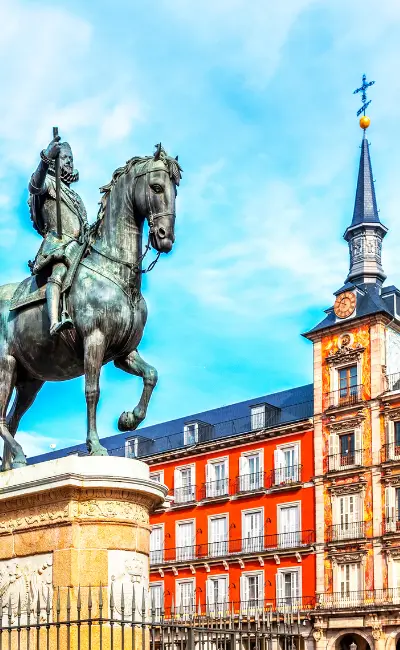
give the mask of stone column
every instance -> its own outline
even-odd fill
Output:
[[[87,618],[92,604],[91,616],[98,617],[101,604],[103,617],[108,617],[111,592],[114,603],[114,617],[121,617],[121,608],[125,606],[125,617],[131,616],[133,596],[137,612],[141,611],[143,593],[147,599],[149,579],[149,541],[150,537],[149,514],[152,509],[163,504],[167,491],[166,487],[150,480],[148,466],[141,461],[118,457],[67,456],[63,458],[25,467],[0,474],[0,583],[4,615],[11,608],[13,620],[17,618],[18,599],[21,599],[22,623],[26,622],[30,604],[31,623],[36,622],[39,597],[40,619],[44,622],[50,608],[50,618],[54,621],[60,609],[60,620],[66,620],[69,606],[71,619],[76,620],[79,604],[81,618]],[[79,630],[72,626],[71,650]],[[99,628],[95,624],[92,628],[94,647]],[[80,630],[84,637],[88,632],[87,626]],[[108,648],[108,641],[104,640],[103,648]],[[67,631],[62,627],[62,636]]]

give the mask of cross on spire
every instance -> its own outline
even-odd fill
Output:
[[[361,116],[361,112],[365,116],[366,109],[371,102],[371,100],[367,101],[367,95],[366,93],[367,89],[375,83],[375,81],[367,82],[366,76],[367,75],[363,74],[362,81],[362,86],[355,90],[352,94],[356,94],[362,92],[361,98],[363,103],[361,107],[357,112],[357,116]]]

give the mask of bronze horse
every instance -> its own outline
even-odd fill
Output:
[[[114,172],[111,182],[101,190],[103,195],[97,221],[91,229],[89,249],[80,263],[68,296],[68,310],[76,327],[53,338],[49,333],[47,306],[42,302],[27,306],[17,311],[10,311],[11,300],[18,284],[0,286],[0,434],[4,441],[3,470],[26,465],[26,459],[21,446],[14,438],[21,418],[30,407],[45,381],[62,381],[85,375],[85,394],[87,406],[87,449],[92,455],[107,455],[107,450],[100,444],[96,423],[96,414],[100,391],[99,384],[101,367],[110,361],[126,372],[143,378],[143,389],[141,397],[133,411],[121,413],[118,423],[120,431],[134,430],[145,417],[151,395],[157,381],[157,371],[140,357],[137,348],[141,340],[147,317],[146,303],[141,293],[142,262],[150,244],[158,253],[170,251],[174,243],[175,207],[176,189],[182,175],[177,159],[168,157],[159,145],[154,156],[142,158],[135,157]],[[145,219],[149,225],[149,242],[143,253],[142,234]],[[14,388],[16,397],[10,409],[9,404]]]

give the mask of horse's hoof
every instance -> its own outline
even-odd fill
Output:
[[[93,456],[108,456],[108,452],[106,448],[99,444],[95,445],[91,444],[88,444],[88,450],[90,455]]]
[[[118,423],[118,429],[122,432],[124,432],[132,430],[131,422],[131,418],[132,414],[127,412],[123,412],[119,418]]]

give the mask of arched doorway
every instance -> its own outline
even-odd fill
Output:
[[[335,650],[371,650],[369,643],[361,636],[355,633],[349,633],[344,635],[337,640]],[[400,648],[396,648],[396,650],[400,650]],[[353,647],[355,643],[356,648]]]

